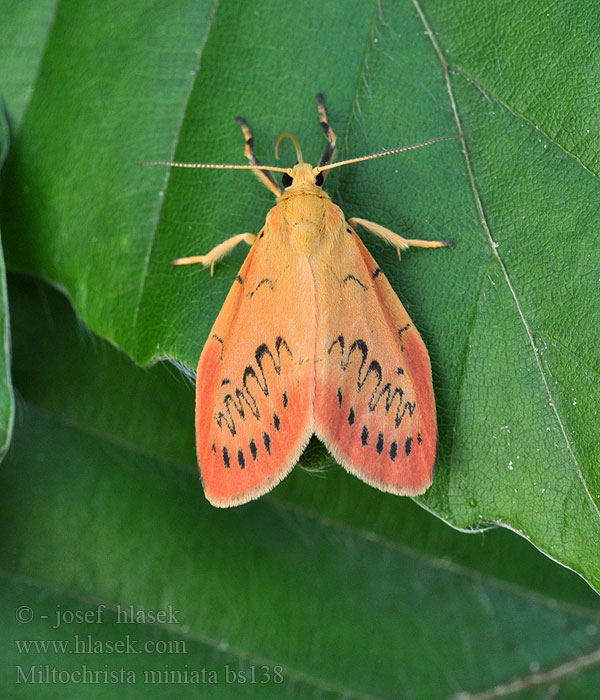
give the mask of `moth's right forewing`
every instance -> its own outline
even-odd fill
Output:
[[[202,352],[198,365],[196,397],[196,438],[198,459],[206,497],[215,506],[228,506],[240,504],[266,493],[285,477],[297,461],[313,431],[314,354],[315,340],[315,304],[313,279],[306,256],[293,255],[284,232],[271,230],[254,243],[229,293]]]

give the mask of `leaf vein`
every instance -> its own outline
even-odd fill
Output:
[[[452,72],[460,73],[465,79],[473,84],[486,98],[494,101],[502,107],[509,111],[512,115],[524,121],[569,157],[575,160],[583,169],[597,179],[599,174],[590,169],[578,156],[571,152],[563,145],[550,136],[530,119],[520,112],[510,106],[496,94],[484,86],[462,68],[453,63]]]
[[[559,350],[561,350],[569,355],[592,374],[600,376],[600,369],[593,366],[584,360],[575,352],[558,339],[547,332],[543,332],[547,339]]]
[[[539,685],[550,685],[600,664],[600,647],[590,652],[577,656],[546,671],[537,671],[504,684],[499,684],[487,690],[475,693],[461,692],[451,696],[451,700],[492,700],[514,694]]]

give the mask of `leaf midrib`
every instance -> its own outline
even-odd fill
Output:
[[[590,492],[580,466],[570,442],[562,420],[555,403],[533,336],[530,326],[525,316],[515,289],[511,281],[496,244],[493,239],[475,179],[463,131],[457,104],[453,92],[449,72],[449,65],[433,31],[430,27],[424,14],[417,0],[413,0],[413,4],[431,41],[442,67],[457,129],[462,141],[463,146],[462,151],[478,214],[492,255],[500,267],[505,282],[512,296],[517,311],[529,340],[529,344],[538,368],[552,410],[579,479],[593,510],[600,520],[600,510]],[[458,389],[458,403],[460,403],[464,387],[464,380],[465,372],[463,371]],[[464,358],[465,366],[469,359],[470,347],[467,345],[467,351]],[[513,115],[517,112],[510,110]],[[454,430],[458,426],[454,423]]]

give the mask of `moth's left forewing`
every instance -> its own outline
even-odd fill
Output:
[[[429,356],[421,337],[391,286],[354,231],[345,225],[327,233],[333,240],[332,254],[314,257],[312,264],[316,293],[317,313],[315,413],[316,433],[334,456],[348,471],[381,490],[404,495],[416,495],[424,492],[431,483],[437,450],[437,427]]]

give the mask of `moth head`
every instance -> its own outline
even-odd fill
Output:
[[[292,168],[285,172],[282,176],[282,185],[287,189],[293,186],[298,186],[302,187],[311,186],[315,186],[320,187],[323,183],[323,175],[320,173],[315,173],[315,169],[309,163],[299,162]]]
[[[282,184],[285,189],[298,186],[321,186],[323,183],[323,175],[315,170],[310,164],[304,162],[299,144],[293,135],[286,132],[280,135],[275,146],[275,156],[278,160],[278,152],[279,146],[283,138],[289,138],[292,142],[295,148],[297,157],[297,162],[295,166],[285,171],[282,176]]]

